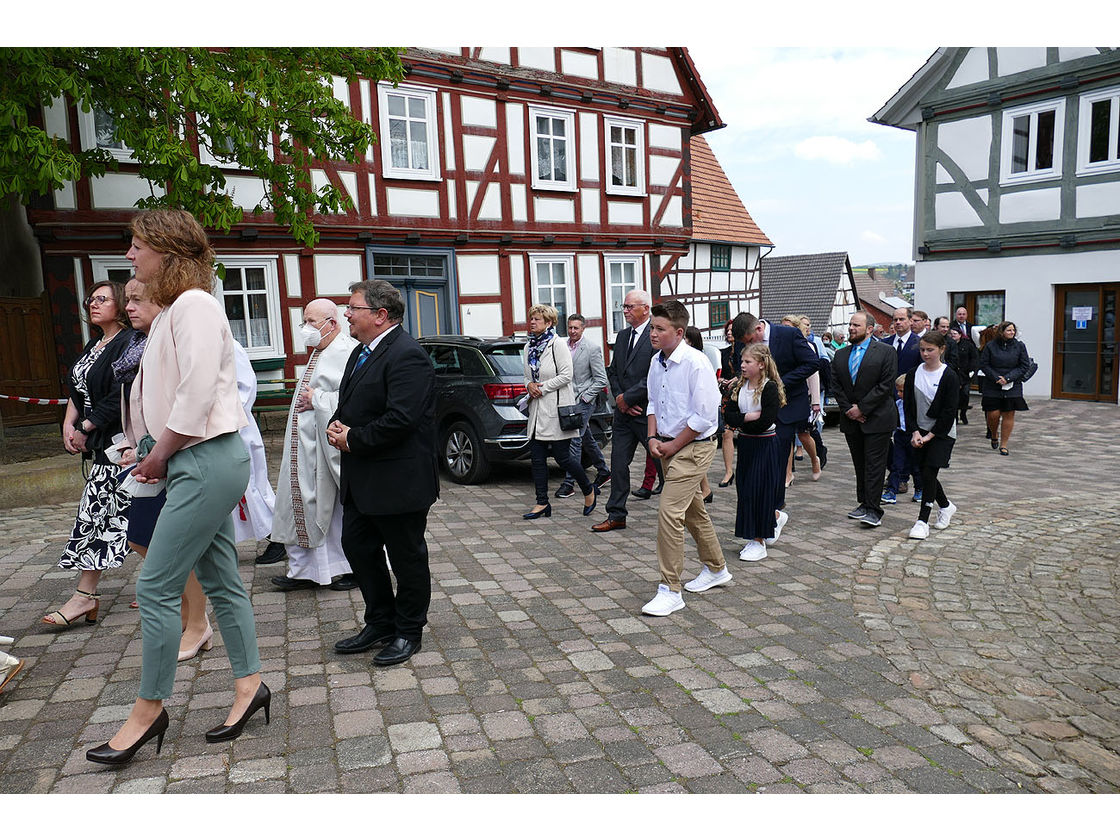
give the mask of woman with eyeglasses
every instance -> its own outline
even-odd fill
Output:
[[[58,630],[73,628],[84,617],[86,624],[97,623],[100,601],[98,586],[103,570],[120,567],[129,551],[126,538],[129,497],[120,491],[120,481],[126,469],[112,464],[105,453],[114,435],[121,433],[121,406],[119,385],[114,381],[113,365],[129,346],[133,332],[125,311],[124,285],[113,282],[97,284],[84,303],[89,322],[100,334],[89,341],[70,371],[72,394],[68,401],[62,428],[63,444],[67,452],[81,455],[83,463],[91,462],[71,537],[58,563],[59,568],[79,570],[80,574],[75,593],[63,606],[42,618],[42,623]]]

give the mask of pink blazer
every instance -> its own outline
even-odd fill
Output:
[[[239,429],[248,424],[238,392],[232,334],[224,311],[214,296],[194,288],[183,293],[153,320],[138,375],[131,390],[128,437],[136,443],[147,433],[157,440],[166,428],[190,438],[189,446]]]

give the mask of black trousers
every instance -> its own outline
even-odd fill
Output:
[[[866,434],[858,430],[854,432],[844,432],[852,458],[856,479],[857,498],[858,504],[882,517],[883,511],[881,500],[891,440],[891,432]]]
[[[537,505],[545,505],[549,503],[548,488],[548,473],[547,458],[550,453],[559,466],[566,471],[566,475],[572,477],[585,496],[593,492],[593,486],[579,461],[571,459],[572,439],[548,440],[539,440],[534,438],[530,440],[531,472],[534,484]]]
[[[343,509],[342,546],[366,603],[364,619],[367,626],[414,641],[420,641],[431,598],[431,581],[425,533],[428,510],[392,515],[363,515],[352,502],[345,502]],[[395,594],[385,555],[398,582]]]
[[[796,432],[798,424],[785,424],[777,421],[775,430],[778,443],[779,462],[782,467],[778,482],[776,506],[778,510],[784,509],[786,492],[785,483],[785,469],[796,438]]]
[[[611,461],[611,490],[606,507],[609,520],[621,520],[627,518],[627,509],[626,505],[630,490],[630,468],[636,448],[641,445],[648,451],[648,444],[646,440],[648,426],[645,414],[635,416],[622,414],[615,409],[612,422]],[[661,460],[654,458],[659,482],[663,480]]]

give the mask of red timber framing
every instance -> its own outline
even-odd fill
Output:
[[[303,304],[322,296],[344,305],[349,283],[374,275],[373,254],[413,254],[444,262],[446,320],[437,328],[484,335],[524,331],[527,306],[538,299],[532,261],[554,253],[570,260],[569,311],[585,312],[593,338],[606,346],[613,338],[608,260],[634,257],[639,285],[659,299],[665,279],[689,250],[692,228],[690,137],[723,126],[684,48],[595,49],[591,48],[503,49],[470,47],[453,52],[409,48],[403,56],[408,73],[394,93],[412,92],[434,106],[426,118],[435,177],[400,177],[385,171],[382,144],[357,163],[317,161],[310,174],[335,185],[354,200],[352,211],[315,219],[321,238],[315,249],[302,248],[268,213],[248,217],[228,233],[211,233],[219,257],[270,260],[275,375],[293,376],[307,355],[292,330]],[[93,260],[124,257],[132,202],[149,189],[138,177],[132,192],[117,179],[113,192],[83,179],[65,196],[48,196],[27,210],[47,271],[59,359],[72,360],[80,345],[76,321],[76,287],[94,276]],[[564,160],[574,176],[569,187],[535,183],[534,115],[539,107],[566,125]],[[633,129],[639,185],[621,192],[611,184],[611,126]],[[374,126],[382,142],[388,142],[377,83],[356,79],[344,87],[354,113]],[[70,143],[79,145],[78,108],[69,102],[64,121]],[[230,168],[226,178],[250,180],[249,173]],[[122,161],[120,173],[136,173],[137,166]]]

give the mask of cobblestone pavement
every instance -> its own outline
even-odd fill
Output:
[[[358,592],[275,592],[267,581],[281,566],[253,566],[254,545],[241,544],[241,574],[253,592],[265,679],[274,690],[271,726],[256,717],[237,742],[209,745],[200,736],[225,717],[233,685],[222,644],[179,667],[163,752],[147,746],[121,771],[89,764],[83,752],[111,735],[126,715],[138,685],[141,646],[137,611],[131,609],[138,559],[102,579],[102,621],[62,633],[40,632],[39,618],[65,600],[76,578],[54,566],[72,522],[73,505],[4,511],[0,528],[0,632],[18,637],[13,649],[28,665],[0,696],[0,788],[5,792],[930,792],[1079,792],[1120,790],[1120,703],[1117,499],[1101,491],[1118,472],[1116,406],[1038,400],[1018,424],[1007,458],[990,451],[979,422],[964,427],[945,485],[960,509],[950,528],[920,543],[905,538],[919,508],[906,497],[887,509],[884,528],[867,529],[846,519],[855,487],[842,434],[826,429],[830,463],[817,484],[802,469],[789,494],[790,525],[762,563],[738,562],[733,491],[717,489],[712,509],[735,578],[730,585],[685,597],[687,608],[664,619],[641,616],[640,607],[656,590],[655,501],[632,501],[628,530],[592,535],[574,497],[556,504],[553,518],[525,524],[519,515],[532,504],[527,464],[502,469],[483,487],[445,486],[429,520],[434,597],[422,651],[406,665],[375,671],[368,656],[337,657],[332,642],[355,631],[361,606]],[[687,539],[688,571],[698,571],[694,545]]]

